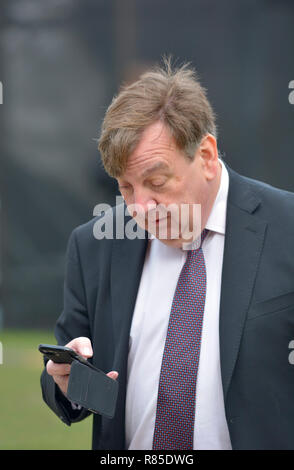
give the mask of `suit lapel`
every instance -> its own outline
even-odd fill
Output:
[[[255,197],[246,180],[227,167],[229,174],[229,190],[227,210],[226,229],[222,276],[220,311],[220,356],[223,387],[225,400],[228,391],[239,350],[245,319],[251,300],[267,224],[254,213],[261,201]]]
[[[118,240],[114,240],[112,258],[111,281],[112,317],[113,322],[114,342],[116,346],[116,354],[115,363],[119,364],[122,359],[125,360],[122,354],[122,350],[128,341],[130,327],[141,276],[142,272],[147,244],[147,240],[138,239],[132,240],[126,239],[122,241]]]

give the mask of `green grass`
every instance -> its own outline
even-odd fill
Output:
[[[0,330],[0,339],[3,349],[3,362],[0,366],[0,449],[16,449],[21,450],[28,449],[32,450],[41,449],[91,449],[92,418],[88,417],[84,421],[67,426],[51,411],[43,401],[40,385],[40,376],[43,369],[43,362],[42,357],[37,348],[40,343],[57,344],[54,336],[46,331],[28,331]]]

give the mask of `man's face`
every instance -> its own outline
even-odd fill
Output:
[[[189,160],[177,146],[175,141],[168,129],[162,122],[156,122],[148,127],[144,132],[137,146],[128,159],[126,170],[121,176],[117,178],[120,190],[131,215],[135,218],[139,226],[151,233],[166,244],[180,247],[185,243],[194,241],[204,227],[218,190],[220,179],[221,167],[218,161],[216,142],[213,136],[208,135],[204,137],[195,154],[194,160]],[[197,205],[201,205],[201,225],[197,214],[197,209]]]

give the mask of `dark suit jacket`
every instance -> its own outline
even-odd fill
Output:
[[[226,416],[233,449],[294,449],[294,366],[289,361],[289,342],[294,339],[294,194],[239,175],[228,167],[229,175],[229,187],[220,307],[220,357]],[[93,235],[93,228],[96,218],[89,222],[75,229],[71,235],[68,246],[64,294],[64,310],[57,323],[55,332],[58,343],[64,345],[75,337],[86,336],[91,339],[94,351],[93,363],[103,371],[117,370],[119,374],[119,396],[116,414],[112,420],[94,414],[93,433],[93,449],[125,449],[125,408],[127,364],[129,341],[129,332],[147,244],[147,240],[96,240]],[[44,401],[68,425],[85,417],[90,412],[75,413],[61,395],[50,376],[44,370],[41,380]],[[113,217],[112,209],[107,216]]]

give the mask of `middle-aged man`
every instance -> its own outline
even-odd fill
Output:
[[[68,244],[63,311],[57,323],[55,331],[58,344],[70,346],[85,357],[92,357],[93,364],[119,382],[119,395],[115,417],[110,419],[94,414],[93,449],[294,449],[294,367],[289,358],[289,344],[294,338],[294,194],[239,175],[219,158],[216,137],[215,116],[194,71],[186,65],[174,70],[168,61],[162,68],[155,68],[142,75],[138,81],[122,89],[108,109],[103,123],[99,146],[106,171],[117,180],[126,206],[142,232],[150,236],[140,237],[110,237],[96,239],[95,227],[100,215],[74,230]],[[79,408],[66,397],[70,366],[48,362],[41,378],[44,401],[67,425],[79,421],[91,413]],[[120,205],[104,213],[105,221],[116,223]],[[200,218],[192,218],[194,207],[201,207]],[[164,237],[159,235],[162,225],[166,228]],[[150,212],[157,215],[150,221]]]

